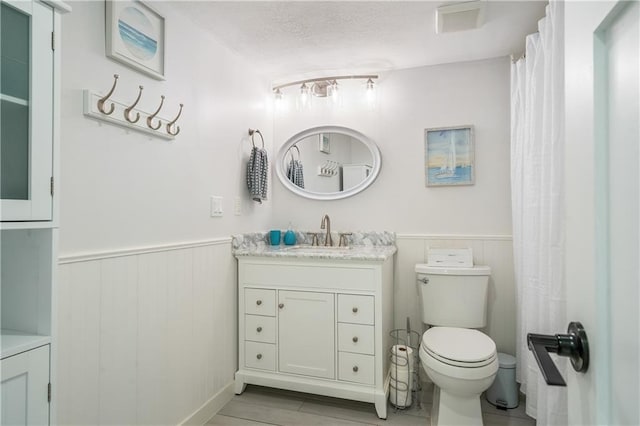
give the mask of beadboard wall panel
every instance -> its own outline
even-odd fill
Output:
[[[161,250],[142,250],[133,254],[106,253],[102,258],[91,257],[62,259],[60,266],[58,339],[59,345],[58,370],[59,424],[147,424],[160,425],[180,423],[202,407],[230,383],[236,370],[237,315],[236,264],[232,256],[229,240],[219,243]]]

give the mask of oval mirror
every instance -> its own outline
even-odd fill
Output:
[[[381,167],[381,156],[377,145],[363,134],[352,129],[336,126],[322,126],[305,130],[291,137],[279,150],[275,165],[277,175],[284,186],[298,195],[315,200],[331,200],[340,199],[355,195],[370,186],[378,175]]]

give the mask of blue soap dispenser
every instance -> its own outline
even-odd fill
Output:
[[[285,232],[283,240],[285,245],[295,245],[296,241],[296,237],[294,232],[292,229],[291,223],[290,222],[287,231]]]

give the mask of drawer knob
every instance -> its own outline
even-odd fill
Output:
[[[358,366],[354,366],[353,368],[353,372],[358,372]]]
[[[257,358],[259,361],[262,357],[262,354],[257,354]]]
[[[256,303],[257,305],[261,305],[262,304],[262,300],[257,300]]]
[[[278,305],[280,309],[284,308],[284,303],[281,303]]]
[[[260,326],[259,327],[258,326],[256,330],[259,334],[262,330],[262,327]]]
[[[353,342],[356,343],[358,342],[358,337],[356,336],[355,335],[352,339]]]
[[[357,313],[358,312],[358,308],[357,307],[353,307],[352,310],[353,313]]]

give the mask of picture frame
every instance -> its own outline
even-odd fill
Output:
[[[319,135],[319,151],[326,154],[330,154],[330,136],[326,134],[323,133]]]
[[[474,129],[472,125],[432,128],[425,129],[424,135],[425,151],[425,179],[427,187],[471,185],[475,184],[474,136]]]
[[[140,0],[130,0],[126,1],[114,0],[105,0],[106,56],[124,64],[157,80],[165,80],[165,18],[158,12]]]

